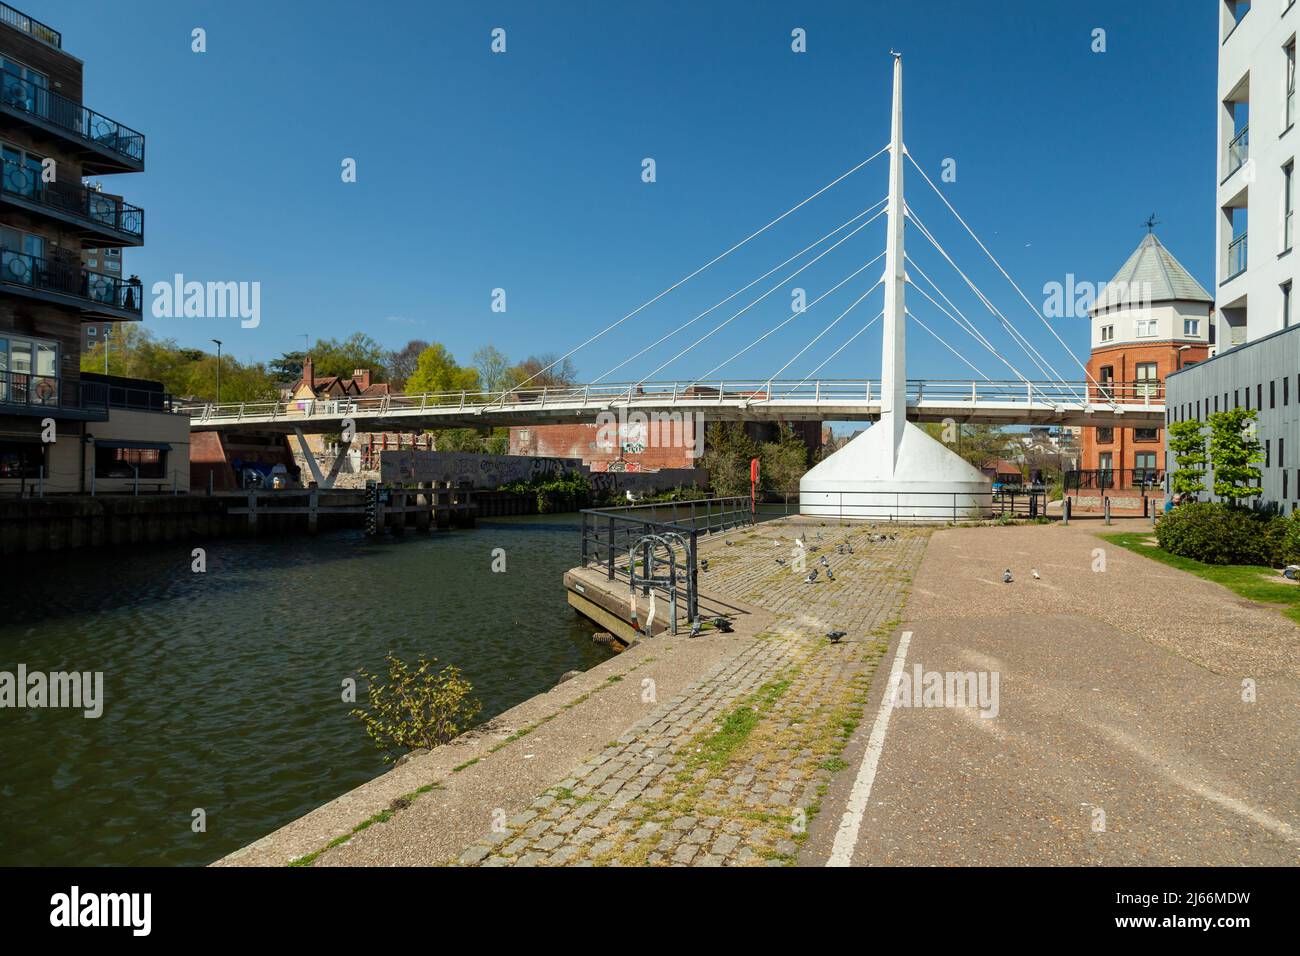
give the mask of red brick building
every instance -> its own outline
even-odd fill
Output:
[[[683,416],[681,421],[668,424],[642,423],[635,419],[618,425],[617,429],[593,424],[518,426],[510,428],[510,454],[580,459],[594,471],[654,471],[666,468],[693,468],[702,466],[701,458],[705,447],[702,425],[697,436],[695,421],[689,416]],[[820,449],[824,437],[821,422],[790,422],[795,434],[808,446],[811,455]],[[756,443],[775,440],[778,428],[776,423],[750,422],[745,425],[748,434]]]
[[[1206,358],[1213,343],[1212,298],[1152,233],[1148,234],[1111,282],[1098,295],[1091,309],[1092,345],[1088,368],[1095,400],[1111,397],[1126,404],[1163,400],[1163,384],[1168,375]],[[1165,436],[1163,428],[1084,427],[1077,487],[1081,499],[1110,495],[1135,499],[1139,507],[1142,495],[1163,498]]]

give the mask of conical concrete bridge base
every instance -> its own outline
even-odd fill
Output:
[[[941,522],[978,518],[988,515],[992,504],[991,480],[940,442],[910,422],[905,422],[894,468],[890,468],[891,427],[884,421],[877,423],[806,473],[800,483],[800,514],[805,515],[880,521]]]

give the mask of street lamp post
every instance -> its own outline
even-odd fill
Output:
[[[221,355],[222,341],[215,339],[210,340],[215,343],[217,347],[217,358],[218,360],[216,370],[216,404],[220,405],[220,383],[221,361]]]

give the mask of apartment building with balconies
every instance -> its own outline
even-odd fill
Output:
[[[83,103],[83,62],[64,49],[60,32],[5,3],[0,3],[0,493],[36,483],[43,491],[83,491],[101,477],[105,490],[127,475],[166,482],[174,470],[188,487],[188,430],[176,431],[179,415],[140,424],[139,414],[166,415],[167,402],[150,383],[118,382],[106,376],[82,377],[80,362],[88,327],[100,334],[115,323],[141,320],[143,291],[140,281],[122,274],[121,251],[144,243],[144,211],[113,190],[86,179],[144,171],[145,135]],[[168,464],[172,444],[159,437],[174,434],[181,447]],[[132,430],[149,432],[148,438],[132,439]],[[103,265],[111,257],[117,269]]]
[[[1213,0],[1220,10],[1217,120],[1216,287],[1217,343],[1207,361],[1170,375],[1167,384],[1167,422],[1204,419],[1218,411],[1241,407],[1257,412],[1256,432],[1265,452],[1261,504],[1293,511],[1300,503],[1300,329],[1293,312],[1293,292],[1297,269],[1295,206],[1295,162],[1300,143],[1296,97],[1296,48],[1300,6],[1295,0]]]

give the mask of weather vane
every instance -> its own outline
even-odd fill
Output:
[[[1149,235],[1153,233],[1154,227],[1161,222],[1155,218],[1154,211],[1147,220],[1142,224],[1147,227]]]

